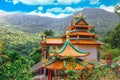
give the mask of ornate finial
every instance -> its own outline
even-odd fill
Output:
[[[41,37],[44,42],[46,41],[45,36],[47,36],[43,33],[41,33]]]
[[[82,16],[82,12],[77,15],[79,17],[81,17]]]
[[[79,14],[75,16],[76,15],[72,15],[72,17],[76,19],[81,17],[82,15],[82,13]]]
[[[77,19],[81,17],[82,18],[86,18],[86,16],[81,13],[83,12],[79,13],[79,14],[75,16],[76,15],[72,15],[73,18]]]
[[[70,31],[66,31],[66,36],[68,41],[69,39],[69,37]]]
[[[45,34],[43,33],[41,33],[41,37],[45,37]]]

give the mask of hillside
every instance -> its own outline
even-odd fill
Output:
[[[22,31],[32,33],[39,33],[44,30],[48,29],[52,29],[56,32],[59,33],[63,33],[65,30],[68,25],[69,27],[69,25],[71,21],[72,17],[70,16],[63,18],[55,18],[43,17],[32,15],[28,15],[20,13],[12,13],[14,14],[10,13],[12,14],[0,15],[0,26],[4,26],[9,28],[13,27],[12,28]],[[84,13],[87,17],[87,22],[92,25],[94,25],[96,30],[99,35],[104,36],[108,31],[113,29],[115,25],[119,20],[118,16],[113,13],[108,12],[104,10],[100,9],[87,8],[83,10],[82,9],[83,15]],[[76,14],[80,12],[79,10],[78,12],[74,13]]]
[[[28,15],[20,13],[9,13],[11,14],[5,13],[0,13],[0,42],[1,40],[4,44],[4,47],[5,51],[14,50],[12,49],[16,50],[21,53],[30,53],[34,48],[34,47],[38,46],[38,43],[40,38],[39,34],[43,31],[47,29],[52,29],[57,33],[55,34],[63,33],[66,29],[67,25],[68,27],[71,21],[72,17],[73,16],[69,16],[64,18],[55,18],[43,17],[32,15]],[[84,13],[87,17],[87,19],[86,19],[88,23],[95,26],[95,29],[98,34],[104,37],[104,36],[108,31],[113,29],[114,28],[116,23],[118,23],[119,19],[118,16],[113,13],[111,13],[101,9],[97,9],[87,8],[83,10],[82,9],[83,15]],[[81,12],[79,11],[75,13],[73,14],[77,14]]]
[[[27,54],[31,52],[37,45],[38,47],[38,44],[40,37],[38,34],[24,33],[26,32],[18,31],[13,29],[9,29],[4,27],[0,27],[0,42],[2,42],[4,47],[4,51],[8,52],[6,51],[16,50],[21,53],[27,53]]]

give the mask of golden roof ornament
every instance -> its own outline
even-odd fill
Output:
[[[45,34],[43,33],[40,34],[42,35],[40,36],[45,37]]]
[[[81,13],[83,12],[79,13],[79,14],[75,16],[76,15],[72,15],[72,17],[76,19],[83,18],[85,19],[87,17]]]
[[[70,31],[66,31],[66,35],[68,41],[69,39]]]
[[[46,34],[42,33],[41,32],[41,37],[43,42],[46,42],[46,37],[45,39]]]

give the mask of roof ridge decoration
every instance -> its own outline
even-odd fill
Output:
[[[87,18],[85,17],[87,16],[83,15],[82,11],[80,14],[79,12],[79,14],[75,16],[76,15],[72,15],[73,19],[73,20],[75,23],[76,25],[82,18],[83,20]]]
[[[70,41],[70,40],[67,39],[61,50],[58,52],[56,53],[58,54],[62,53],[69,44],[75,51],[85,54],[89,53],[88,52],[84,52],[78,49],[76,49],[78,48],[74,46]]]
[[[69,34],[71,33],[69,31],[66,32],[66,36],[67,36],[67,38],[66,41],[60,51],[57,52],[53,52],[55,56],[56,55],[56,56],[63,56],[63,57],[68,57],[68,55],[67,56],[64,56],[62,53],[69,47],[70,49],[73,49],[74,52],[78,52],[76,53],[77,57],[82,57],[82,56],[86,56],[90,54],[89,52],[84,52],[80,50],[71,43],[69,39]],[[73,54],[70,54],[70,52],[68,52],[68,54],[73,55]],[[72,57],[72,56],[69,56]],[[71,53],[72,53],[72,52]],[[51,53],[52,54],[52,53]]]

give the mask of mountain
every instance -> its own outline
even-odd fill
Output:
[[[69,27],[70,21],[71,23],[72,16],[70,16],[63,18],[54,18],[44,17],[32,15],[28,15],[20,13],[12,13],[10,14],[0,15],[0,26],[3,26],[9,28],[13,28],[17,30],[23,31],[29,33],[39,33],[43,31],[44,30],[48,29],[52,29],[57,33],[63,33],[65,30],[68,25]],[[95,26],[95,29],[98,34],[102,36],[104,36],[108,31],[112,30],[118,21],[120,20],[117,15],[113,14],[115,13],[108,12],[102,9],[101,9],[86,8],[81,11],[76,12],[73,14],[77,14],[81,12],[88,17],[86,18],[88,19],[86,19],[88,23]]]

